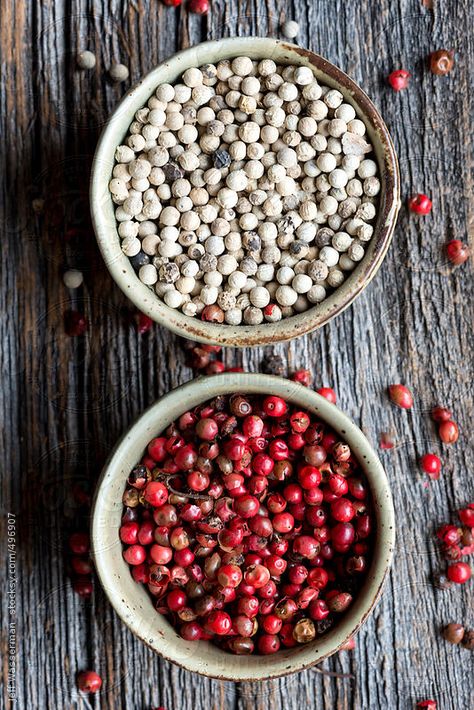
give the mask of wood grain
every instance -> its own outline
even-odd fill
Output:
[[[472,584],[445,592],[434,590],[429,577],[440,565],[432,529],[474,496],[472,465],[474,287],[471,264],[453,271],[443,256],[442,244],[452,236],[474,240],[472,116],[473,8],[466,0],[429,3],[418,0],[381,0],[377,3],[335,1],[215,0],[206,19],[166,7],[156,0],[77,0],[74,4],[36,0],[5,0],[2,4],[2,89],[0,100],[2,146],[0,331],[2,374],[0,393],[2,481],[2,543],[5,537],[7,510],[16,513],[18,526],[17,655],[17,705],[6,698],[8,597],[1,593],[2,647],[0,707],[144,709],[162,705],[169,710],[274,708],[411,709],[418,700],[434,696],[443,710],[474,707],[472,655],[439,641],[438,627],[452,620],[474,625]],[[256,34],[274,36],[283,16],[300,21],[299,43],[326,56],[356,79],[380,108],[392,132],[400,159],[404,197],[419,190],[433,196],[433,215],[422,220],[401,212],[394,243],[377,278],[350,309],[318,333],[273,349],[287,358],[289,368],[310,367],[318,384],[333,384],[343,410],[356,419],[375,444],[382,429],[397,430],[397,449],[382,455],[393,487],[399,527],[395,564],[382,601],[359,635],[356,651],[331,658],[323,668],[354,673],[353,683],[310,671],[274,682],[235,685],[199,678],[158,659],[136,640],[116,618],[97,584],[91,603],[82,601],[70,589],[63,543],[72,529],[87,524],[87,509],[79,508],[72,495],[74,485],[93,486],[110,446],[141,411],[164,392],[192,377],[176,338],[160,327],[140,338],[129,323],[130,307],[102,266],[87,215],[88,172],[99,130],[126,87],[109,84],[105,73],[111,61],[121,60],[131,68],[131,83],[179,48],[213,37]],[[436,402],[451,405],[463,432],[456,448],[441,447],[427,413]],[[426,69],[426,55],[440,47],[456,49],[456,70],[447,78],[432,77]],[[416,394],[416,408],[406,414],[388,406],[384,388],[393,381],[407,382]],[[441,480],[425,488],[415,460],[428,449],[441,453],[445,465]],[[101,694],[88,700],[75,692],[75,672],[88,666],[105,677]],[[85,339],[70,339],[63,333],[63,310],[83,307],[91,325]],[[383,81],[389,71],[403,65],[413,73],[410,90],[394,95]],[[258,372],[263,350],[226,351],[225,361]],[[78,293],[67,293],[60,276],[67,265],[84,269],[85,285]],[[98,61],[94,72],[76,71],[75,52],[87,48],[95,51]],[[36,196],[45,199],[44,213],[36,216],[31,205]]]

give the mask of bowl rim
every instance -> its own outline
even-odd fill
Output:
[[[363,90],[343,71],[320,55],[285,41],[261,37],[235,37],[208,41],[181,51],[161,63],[147,74],[127,92],[108,119],[99,138],[93,160],[90,184],[90,201],[92,221],[99,248],[108,270],[115,282],[129,299],[143,312],[175,333],[202,342],[240,347],[261,345],[289,340],[321,327],[347,308],[369,283],[378,271],[391,242],[400,205],[400,177],[395,149],[389,132],[378,110]],[[375,151],[381,174],[380,208],[374,232],[363,259],[345,281],[322,302],[301,313],[274,323],[235,326],[209,323],[185,315],[179,310],[170,308],[147,286],[140,282],[128,259],[121,250],[114,213],[114,207],[108,188],[114,161],[115,148],[123,140],[127,128],[136,110],[144,105],[158,84],[167,79],[164,75],[172,73],[177,77],[186,67],[244,54],[273,58],[284,64],[284,57],[274,55],[282,53],[288,61],[310,66],[324,82],[341,90],[363,118]]]
[[[282,676],[303,670],[323,660],[338,650],[342,644],[355,634],[370,615],[379,599],[391,565],[395,541],[395,516],[389,482],[378,456],[359,427],[342,411],[312,390],[292,381],[274,376],[248,373],[228,373],[199,378],[171,390],[144,411],[126,431],[112,450],[103,468],[95,490],[91,515],[91,548],[97,574],[110,603],[120,618],[136,636],[158,654],[183,668],[208,677],[234,681],[259,681]],[[174,645],[156,632],[154,639],[149,638],[151,632],[142,625],[144,613],[130,612],[135,599],[128,599],[119,575],[109,563],[114,558],[120,569],[130,575],[128,566],[121,556],[121,545],[117,531],[110,546],[102,544],[104,520],[109,528],[108,517],[111,509],[108,494],[110,487],[121,482],[123,490],[125,479],[120,469],[127,460],[126,453],[131,441],[142,438],[146,443],[160,432],[183,411],[218,394],[237,392],[270,393],[279,395],[313,412],[328,423],[353,446],[359,447],[358,459],[368,479],[375,511],[378,534],[376,538],[371,565],[366,580],[354,603],[331,632],[322,638],[298,649],[282,649],[273,656],[258,657],[260,662],[249,671],[243,666],[240,673],[236,668],[227,671],[225,659],[253,658],[233,656],[222,651],[222,662],[207,661],[203,666],[196,654],[184,658],[173,654]],[[121,500],[114,503],[119,522],[122,505]],[[292,654],[282,659],[282,652]],[[176,634],[176,638],[183,645],[183,640]],[[150,609],[155,610],[150,600]]]

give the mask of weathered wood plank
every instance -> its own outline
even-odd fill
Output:
[[[216,0],[207,19],[188,15],[183,7],[174,11],[155,0],[77,0],[71,13],[67,2],[6,1],[2,10],[2,87],[0,107],[4,148],[1,154],[3,181],[0,205],[3,234],[0,318],[3,382],[0,392],[3,508],[15,511],[19,520],[17,707],[60,708],[145,708],[161,704],[170,710],[198,708],[299,708],[304,704],[325,708],[412,708],[416,700],[433,696],[445,710],[472,706],[472,662],[466,653],[437,641],[437,627],[450,620],[472,620],[472,586],[443,593],[433,589],[428,577],[439,565],[432,529],[474,495],[469,467],[474,452],[469,436],[474,410],[472,351],[473,343],[474,289],[470,265],[453,271],[443,258],[441,246],[449,236],[474,237],[471,61],[473,9],[465,0],[437,3],[430,12],[420,0],[383,0],[379,3],[330,1]],[[87,512],[76,506],[70,491],[74,483],[93,485],[108,450],[122,432],[154,398],[191,377],[176,338],[157,326],[149,335],[137,337],[123,310],[131,308],[112,283],[100,260],[87,219],[87,176],[98,132],[125,88],[110,85],[104,73],[112,60],[129,64],[132,82],[180,47],[223,36],[257,34],[274,36],[284,15],[302,22],[298,42],[324,55],[352,75],[380,106],[399,150],[404,195],[423,190],[434,197],[433,215],[421,222],[402,211],[394,242],[380,274],[354,306],[320,332],[273,349],[288,358],[289,368],[311,367],[317,384],[335,384],[341,407],[359,422],[375,444],[382,429],[398,430],[397,450],[383,455],[392,485],[400,528],[394,567],[384,597],[359,636],[356,652],[339,654],[322,665],[326,668],[355,674],[354,684],[309,672],[261,685],[221,683],[194,676],[158,659],[139,643],[118,621],[98,586],[91,604],[77,599],[67,582],[64,542],[71,528],[87,521]],[[453,449],[440,446],[427,413],[436,402],[451,404],[463,431],[462,443]],[[389,408],[383,389],[394,380],[407,381],[416,393],[417,408],[405,414]],[[431,77],[424,64],[429,51],[443,46],[456,48],[457,66],[450,78]],[[442,452],[445,473],[440,481],[425,490],[415,459],[428,448]],[[96,668],[105,678],[103,693],[89,702],[75,693],[74,674],[86,665]],[[62,315],[65,307],[84,307],[91,325],[84,342],[72,341],[63,334]],[[384,76],[401,63],[414,73],[410,90],[396,96],[386,88]],[[79,294],[67,294],[60,277],[66,265],[84,268],[86,284]],[[226,362],[259,371],[263,349],[225,352]],[[91,74],[75,71],[75,51],[88,47],[97,52],[98,66]],[[8,707],[5,686],[7,637],[2,623],[1,707]],[[34,216],[30,200],[38,195],[47,199],[44,215]],[[1,596],[2,617],[6,617],[6,596]]]

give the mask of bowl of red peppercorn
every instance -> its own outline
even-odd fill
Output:
[[[361,88],[333,63],[301,47],[270,38],[252,37],[215,40],[181,51],[146,75],[124,98],[106,124],[96,149],[91,178],[91,212],[98,244],[107,267],[115,282],[144,314],[182,336],[202,342],[239,347],[289,340],[319,328],[347,308],[375,276],[389,248],[400,204],[399,168],[392,140],[379,112]],[[250,133],[250,126],[258,138],[249,137],[248,166],[242,159],[240,133]],[[302,73],[300,84],[284,80],[284,65]],[[242,98],[233,88],[226,104],[222,91],[247,82]],[[227,63],[240,63],[226,85]],[[259,139],[256,112],[265,131],[265,139]],[[272,77],[266,74],[269,62],[279,70]],[[287,122],[277,115],[284,101]],[[256,66],[267,62],[258,80]],[[308,71],[316,91],[308,90]],[[292,100],[297,89],[304,103]],[[199,92],[195,101],[187,101],[191,92]],[[263,92],[252,93],[256,82]]]
[[[145,412],[118,443],[105,466],[96,490],[92,519],[92,548],[98,576],[116,612],[135,634],[160,655],[191,671],[231,680],[263,680],[308,668],[338,650],[361,626],[375,606],[391,563],[395,535],[393,506],[388,481],[378,457],[358,427],[334,405],[307,387],[275,376],[231,373],[195,380],[167,394]],[[264,656],[255,664],[253,655]]]

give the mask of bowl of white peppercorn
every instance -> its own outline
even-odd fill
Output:
[[[113,279],[141,311],[178,334],[202,342],[231,346],[249,346],[288,340],[321,327],[351,304],[378,271],[391,241],[400,204],[398,163],[392,141],[380,114],[365,93],[345,73],[319,55],[286,42],[265,38],[231,38],[203,43],[179,53],[153,70],[128,92],[110,118],[98,142],[91,177],[91,211],[98,244]]]

